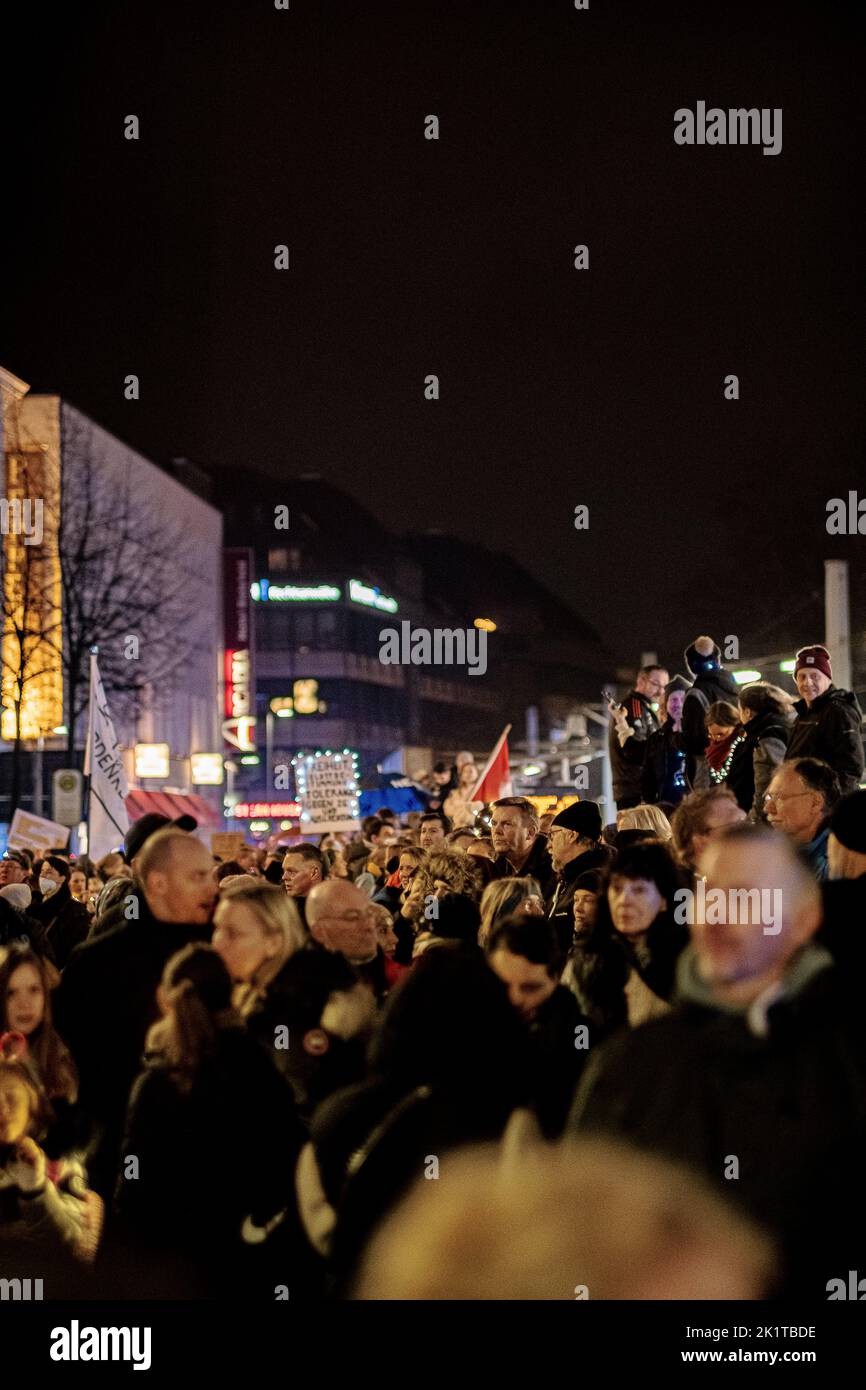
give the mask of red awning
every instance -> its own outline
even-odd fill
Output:
[[[218,826],[222,824],[222,818],[202,797],[194,794],[182,794],[173,792],[136,789],[128,794],[125,801],[126,808],[131,822],[145,814],[155,812],[173,820],[182,815],[192,816],[201,825],[209,825]]]

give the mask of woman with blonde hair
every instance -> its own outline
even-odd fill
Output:
[[[214,916],[213,947],[221,958],[235,985],[234,1002],[243,1017],[247,1016],[266,994],[269,986],[291,956],[310,943],[293,900],[283,890],[263,880],[242,876],[222,891]]]
[[[539,884],[532,877],[509,877],[489,883],[485,889],[480,904],[481,920],[478,937],[479,945],[485,947],[494,928],[508,917],[521,914],[544,917],[543,900]]]
[[[669,820],[658,806],[649,804],[643,804],[618,812],[617,832],[636,830],[650,832],[653,837],[664,842],[671,840],[673,833]]]

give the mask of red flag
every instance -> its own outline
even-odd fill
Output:
[[[469,798],[470,802],[482,801],[488,803],[512,794],[507,737],[512,727],[509,723],[502,732],[481,774],[478,782]]]

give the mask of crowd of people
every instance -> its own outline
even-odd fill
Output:
[[[606,824],[598,802],[578,799],[542,822],[531,799],[507,795],[476,814],[470,801],[478,769],[440,770],[432,809],[400,817],[383,806],[355,834],[267,850],[249,845],[218,863],[187,821],[147,814],[130,827],[121,850],[98,863],[10,849],[0,862],[0,1260],[4,1273],[53,1270],[49,1296],[197,1297],[304,1298],[826,1298],[830,1282],[866,1265],[860,1175],[866,1155],[866,1052],[858,1007],[866,885],[866,796],[859,705],[834,685],[827,649],[809,646],[797,654],[798,703],[767,682],[737,688],[709,637],[687,648],[688,678],[645,667],[611,723],[616,819]]]

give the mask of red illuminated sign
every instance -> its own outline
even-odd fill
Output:
[[[301,806],[298,802],[247,803],[239,802],[227,813],[231,818],[246,819],[299,818],[301,813]]]

